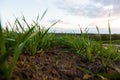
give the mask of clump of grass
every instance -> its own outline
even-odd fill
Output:
[[[120,57],[118,56],[120,55],[118,51],[117,53],[117,49],[115,46],[114,48],[112,42],[111,33],[110,24],[108,20],[108,25],[109,37],[109,41],[108,45],[109,45],[106,50],[103,45],[104,44],[104,40],[103,42],[102,40],[99,29],[96,25],[96,28],[98,32],[99,37],[100,39],[99,40],[100,48],[99,52],[100,50],[100,54],[102,61],[103,66],[106,67],[109,65],[111,60],[114,61],[119,60]]]
[[[112,43],[111,34],[110,23],[108,22],[109,38],[110,38],[109,41],[110,42],[108,47],[107,48],[107,49],[104,48],[102,39],[98,26],[96,26],[97,32],[98,30],[98,35],[100,39],[97,41],[90,38],[87,32],[88,32],[87,27],[84,32],[85,32],[84,34],[81,28],[80,31],[81,32],[80,36],[76,35],[67,35],[63,37],[63,42],[62,40],[63,45],[68,46],[68,48],[70,48],[75,51],[77,51],[75,52],[83,56],[87,56],[86,57],[90,62],[95,60],[97,58],[101,58],[102,63],[104,67],[107,67],[112,59],[113,60],[115,61],[120,59],[119,55],[120,55],[118,51],[117,53],[117,49],[114,47],[113,47]]]
[[[99,49],[100,53],[100,54],[103,66],[105,66],[105,62],[104,55],[104,50],[103,52],[104,49],[102,40],[98,26],[96,26],[97,32],[98,30],[98,35],[100,39],[99,38],[100,47],[100,51]]]
[[[96,57],[97,59],[97,57],[99,53],[98,49],[100,48],[98,43],[95,41],[89,38],[88,34],[87,36],[87,30],[86,33],[83,33],[82,28],[81,30],[80,28],[81,32],[80,36],[75,35],[71,36],[67,35],[63,37],[63,43],[66,47],[67,46],[73,50],[77,52],[76,53],[81,55],[87,58],[89,62],[90,60],[90,62],[93,61]],[[94,53],[95,56],[93,56]]]
[[[22,19],[24,25],[22,25],[22,24],[18,19],[17,17],[16,19],[13,26],[8,22],[9,25],[8,26],[7,24],[5,29],[2,28],[1,21],[0,22],[0,43],[1,41],[0,46],[0,74],[4,76],[5,79],[10,80],[12,76],[12,74],[14,70],[14,68],[21,53],[26,49],[27,50],[28,48],[33,56],[36,52],[36,51],[43,50],[50,47],[52,45],[52,41],[54,37],[54,35],[48,33],[49,29],[57,23],[58,22],[53,23],[48,29],[44,29],[43,27],[38,24],[38,20],[39,16],[37,17],[36,21],[33,21],[33,24],[28,24],[28,23],[25,18],[24,15]],[[12,60],[10,63],[11,64],[8,64],[9,60],[8,62],[9,55],[10,56],[13,55]],[[48,10],[46,10],[40,19],[41,21],[42,19],[47,11]],[[27,29],[24,28],[25,24],[27,27]],[[10,25],[11,29],[8,28]]]
[[[62,42],[65,47],[66,45],[68,49],[69,48],[76,52],[78,54],[87,58],[89,62],[94,62],[95,59],[97,59],[101,60],[102,64],[103,67],[105,72],[107,71],[108,67],[111,67],[117,71],[119,73],[111,74],[111,78],[109,72],[108,74],[106,73],[103,74],[95,73],[96,76],[101,77],[99,76],[110,78],[110,79],[113,78],[113,79],[117,78],[115,79],[119,78],[120,74],[119,72],[120,70],[116,65],[115,67],[114,61],[119,61],[120,59],[120,52],[117,52],[117,51],[116,47],[113,46],[112,41],[111,34],[110,23],[108,22],[109,38],[109,44],[107,45],[110,45],[106,48],[104,47],[103,42],[98,26],[96,26],[96,28],[98,32],[99,40],[97,40],[97,41],[90,38],[89,37],[89,36],[86,30],[85,29],[85,33],[83,33],[82,29],[80,29],[81,33],[80,36],[76,35],[67,35],[62,38]],[[114,63],[114,67],[113,65]]]
[[[37,51],[42,51],[48,48],[52,45],[52,42],[54,38],[54,35],[49,33],[48,32],[50,28],[56,24],[57,23],[53,23],[48,29],[45,29],[45,28],[41,26],[37,23],[34,22],[34,25],[31,25],[35,27],[34,31],[38,32],[39,33],[35,36],[33,37],[35,38],[30,39],[27,43],[26,48],[29,48],[29,50],[33,56],[35,54],[36,52]],[[37,22],[37,21],[36,20],[36,22]]]
[[[0,39],[1,37],[0,41],[1,39],[0,51],[1,55],[0,53],[0,70],[4,75],[6,78],[7,79],[9,80],[11,78],[13,70],[14,70],[15,65],[17,62],[17,60],[19,56],[22,51],[23,48],[28,40],[36,35],[38,33],[34,33],[30,34],[30,32],[35,28],[32,28],[24,34],[20,36],[17,37],[15,41],[16,41],[15,45],[11,47],[7,48],[9,50],[6,50],[6,47],[4,39],[5,39],[4,34],[6,33],[3,33],[2,27],[0,24]],[[13,57],[12,61],[10,65],[8,65],[8,61],[7,60],[8,58],[12,53]],[[14,48],[14,52],[13,50]]]

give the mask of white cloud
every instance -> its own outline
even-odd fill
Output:
[[[120,5],[120,0],[114,0],[116,1],[112,0],[60,0],[62,1],[57,1],[56,7],[57,5],[58,9],[61,9],[73,15],[77,15],[89,17],[93,18],[96,17],[100,17],[104,16],[103,17],[108,15],[108,14],[111,10],[111,14],[113,14],[113,15],[117,13],[119,14],[120,12],[120,7],[119,3]]]

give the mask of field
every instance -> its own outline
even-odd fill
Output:
[[[23,15],[22,21],[23,19],[23,22],[21,22],[16,18],[14,25],[11,25],[9,22],[4,29],[0,23],[0,80],[52,80],[119,80],[120,78],[120,61],[119,63],[120,57],[120,35],[118,34],[111,34],[110,26],[108,21],[108,26],[109,34],[100,34],[98,27],[95,28],[98,30],[98,34],[88,34],[87,31],[84,34],[82,29],[80,29],[80,34],[61,34],[49,33],[49,29],[57,23],[57,22],[54,23],[47,29],[43,26],[38,23],[38,17],[32,24],[28,24],[28,23]],[[44,14],[43,15],[40,19],[40,20],[43,18]],[[28,26],[25,29],[24,26]],[[11,29],[7,28],[11,26]],[[103,45],[107,43],[107,46]],[[118,45],[117,47],[114,45]]]

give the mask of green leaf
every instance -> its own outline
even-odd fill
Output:
[[[40,20],[41,21],[47,12],[48,9],[47,8],[41,17]]]
[[[5,46],[3,34],[2,30],[1,19],[0,21],[0,54],[4,54],[5,52]]]
[[[98,76],[102,76],[111,80],[120,80],[120,73],[100,73],[96,75]]]

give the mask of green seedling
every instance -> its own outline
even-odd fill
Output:
[[[23,51],[25,49],[29,49],[29,47],[33,55],[38,50],[40,50],[45,49],[51,46],[53,38],[54,38],[54,35],[50,34],[48,34],[49,29],[57,23],[58,22],[53,23],[48,29],[45,29],[41,28],[41,27],[38,23],[38,21],[34,21],[34,25],[32,25],[28,24],[24,16],[23,17],[23,24],[25,25],[22,25],[22,24],[18,19],[17,17],[16,19],[13,26],[8,22],[8,24],[5,29],[2,28],[1,21],[0,22],[0,43],[1,41],[0,46],[0,74],[4,76],[6,78],[4,79],[10,80],[12,76],[15,66],[20,55]],[[9,65],[8,63],[9,61],[8,60],[9,56],[13,55],[12,60],[10,63]],[[47,10],[46,10],[42,16],[40,20],[43,18]],[[25,29],[24,27],[26,24],[27,28]],[[10,25],[11,29],[8,28]],[[37,19],[35,20],[38,20],[38,16]]]

